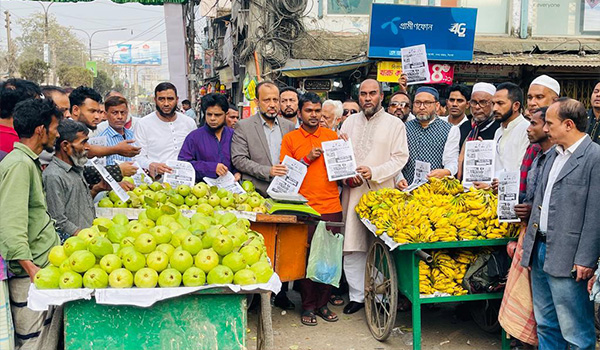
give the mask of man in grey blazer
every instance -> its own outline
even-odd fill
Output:
[[[535,316],[540,350],[553,349],[595,349],[594,309],[586,288],[587,281],[592,275],[600,254],[600,207],[597,202],[600,197],[600,146],[592,142],[585,132],[587,126],[586,111],[582,103],[568,98],[560,98],[547,109],[544,130],[556,145],[555,150],[551,150],[544,165],[534,198],[531,214],[523,244],[522,266],[531,268],[531,281]]]
[[[256,86],[256,99],[259,109],[259,113],[247,119],[239,121],[236,125],[231,147],[231,155],[233,164],[242,174],[242,180],[249,180],[254,183],[257,191],[263,196],[267,196],[266,191],[273,177],[287,174],[287,168],[279,163],[279,156],[283,135],[294,130],[294,124],[278,116],[280,108],[279,99],[279,89],[273,82],[263,81]]]
[[[241,120],[236,124],[231,146],[231,156],[233,165],[242,175],[242,180],[249,180],[254,183],[257,192],[266,197],[266,191],[274,176],[286,175],[287,167],[279,163],[281,144],[284,135],[295,129],[294,124],[278,115],[280,110],[280,97],[279,88],[273,82],[263,81],[256,86],[256,99],[259,109],[259,113],[245,120]],[[292,310],[296,307],[287,296],[288,285],[286,281],[282,286],[280,293],[275,296],[274,305],[286,310]]]

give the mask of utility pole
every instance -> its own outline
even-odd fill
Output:
[[[5,25],[7,32],[8,58],[7,56],[8,69],[8,73],[9,77],[13,77],[14,75],[14,58],[13,54],[14,54],[12,41],[11,36],[11,31],[10,24],[11,26],[10,18],[10,14],[8,10],[4,11],[5,17]]]
[[[50,5],[51,7],[54,2],[52,0],[46,8],[41,2],[38,2],[42,7],[44,11],[44,33],[43,56],[43,61],[50,66],[49,74],[45,77],[46,85],[50,80],[50,75],[52,74],[52,70],[50,56],[50,51],[48,39],[49,27],[49,22],[48,18]]]

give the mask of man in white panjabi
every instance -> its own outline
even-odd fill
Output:
[[[372,79],[367,79],[361,83],[359,90],[359,104],[363,111],[352,115],[346,119],[341,129],[341,135],[346,135],[351,140],[357,164],[358,176],[343,181],[342,202],[345,226],[344,251],[344,270],[349,286],[350,303],[344,308],[344,313],[352,314],[364,307],[364,281],[366,254],[373,236],[360,221],[354,209],[362,195],[372,190],[377,190],[381,188],[394,188],[394,178],[403,168],[409,157],[405,126],[400,119],[388,114],[382,107],[383,94],[379,83]]]

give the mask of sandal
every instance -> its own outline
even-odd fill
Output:
[[[332,305],[336,306],[340,306],[344,305],[345,302],[342,296],[338,295],[332,294],[329,301]]]
[[[318,309],[317,308],[316,314],[328,322],[334,322],[338,321],[338,316],[330,310],[327,306],[324,306]]]
[[[301,313],[301,323],[307,326],[316,326],[317,324],[317,320],[315,314],[312,310],[306,310]]]

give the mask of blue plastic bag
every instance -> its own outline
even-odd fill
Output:
[[[340,234],[335,234],[327,230],[324,221],[320,221],[317,226],[311,244],[306,274],[306,278],[311,279],[312,281],[331,285],[338,288],[342,272],[343,236]]]

